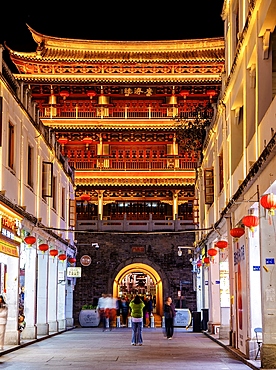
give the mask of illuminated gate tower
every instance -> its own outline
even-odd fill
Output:
[[[78,40],[46,36],[28,27],[37,45],[36,52],[19,52],[8,49],[12,60],[20,73],[14,75],[18,81],[26,86],[26,98],[36,102],[35,113],[55,134],[65,161],[75,169],[77,220],[156,220],[179,219],[189,223],[197,222],[193,217],[194,187],[197,163],[200,159],[201,141],[193,130],[198,124],[208,125],[213,115],[212,103],[215,103],[220,91],[221,79],[224,63],[224,38],[163,41],[100,41]],[[180,116],[182,124],[177,123]]]

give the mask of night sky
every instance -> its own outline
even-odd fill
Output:
[[[1,6],[0,39],[0,45],[5,41],[10,48],[17,51],[35,51],[36,45],[26,25],[27,24],[38,32],[51,36],[92,40],[111,40],[134,41],[188,39],[219,37],[223,36],[223,21],[221,17],[224,0],[190,0],[159,2],[150,1],[144,2],[114,2],[110,3],[106,1],[62,2],[53,1],[40,3],[36,1],[33,5],[28,1],[24,2],[18,7],[10,0],[6,0]]]

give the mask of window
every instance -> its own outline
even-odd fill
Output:
[[[52,182],[53,175],[53,164],[50,162],[43,162],[42,165],[42,196],[45,200],[46,197],[52,197],[53,191],[53,180]]]
[[[214,200],[214,187],[213,168],[209,169],[205,169],[204,174],[205,192],[205,204],[209,204],[209,205],[213,204]]]
[[[223,180],[223,152],[222,150],[219,156],[219,192],[221,192],[223,188],[224,185]]]
[[[64,220],[65,218],[65,209],[66,205],[65,200],[65,189],[66,188],[62,187],[61,196],[61,216]]]
[[[8,165],[10,169],[14,170],[15,149],[15,140],[14,127],[9,121],[8,136]]]
[[[33,148],[29,145],[28,144],[27,161],[27,167],[28,165],[27,172],[27,184],[31,187],[33,188],[33,165],[34,167],[33,160],[34,156],[33,155]]]
[[[54,210],[57,210],[57,198],[56,194],[57,190],[57,177],[55,176],[53,176],[52,183],[53,184],[52,189],[52,197],[53,203],[52,201],[52,206]]]
[[[76,201],[74,199],[70,199],[69,202],[69,227],[75,227],[76,225]]]

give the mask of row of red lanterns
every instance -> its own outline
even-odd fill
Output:
[[[53,258],[57,256],[58,256],[59,260],[64,261],[65,261],[67,257],[65,253],[61,253],[60,255],[57,249],[51,249],[49,252],[49,253]],[[29,245],[33,245],[36,241],[36,238],[33,236],[27,236],[26,238],[25,236],[24,242]],[[43,243],[38,246],[38,247],[41,252],[44,253],[49,250],[49,245],[45,243]],[[75,263],[76,261],[76,259],[72,257],[71,257],[67,260],[71,263]]]

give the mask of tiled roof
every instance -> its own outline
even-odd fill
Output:
[[[26,60],[30,61],[34,60],[57,61],[82,61],[82,63],[88,63],[100,61],[118,62],[119,61],[123,63],[130,62],[151,62],[166,61],[171,62],[184,61],[191,62],[195,61],[199,62],[224,61],[224,38],[218,38],[186,40],[148,41],[116,41],[94,40],[81,40],[61,38],[48,36],[39,33],[28,27],[31,33],[38,46],[36,52],[18,52],[8,49],[14,60]]]

